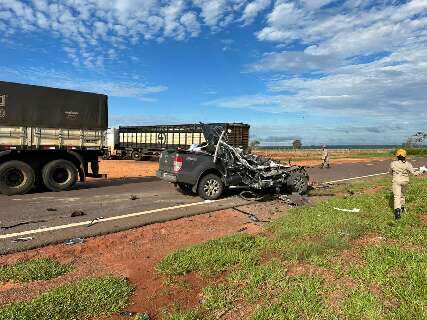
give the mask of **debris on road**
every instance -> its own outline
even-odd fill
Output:
[[[49,212],[54,212],[58,210],[55,208],[47,208],[46,210]]]
[[[64,241],[64,244],[68,245],[79,244],[84,242],[84,239],[80,238],[74,238],[72,239],[68,239]]]
[[[130,198],[130,200],[135,200],[140,199],[135,195],[131,195]]]
[[[260,220],[255,214],[248,212],[245,211],[236,207],[233,207],[232,209],[239,212],[244,214],[247,215],[250,220],[256,223],[261,222],[270,222],[268,221]]]
[[[29,241],[35,239],[32,237],[19,237],[21,238],[17,238],[11,241],[15,243],[18,242],[24,242]]]
[[[77,210],[71,213],[71,217],[77,217],[84,216],[87,214],[85,213],[84,212],[80,210]]]
[[[90,227],[96,224],[102,220],[103,219],[105,218],[101,216],[102,217],[98,217],[94,219],[89,223],[87,227]]]
[[[350,209],[346,209],[338,208],[334,207],[335,210],[346,212],[354,213],[358,213],[362,210],[361,209],[357,208]]]
[[[38,223],[47,222],[47,220],[30,220],[32,221],[27,221],[18,223],[13,225],[5,226],[0,226],[0,230],[3,229],[5,230],[13,228],[24,225],[33,224]]]

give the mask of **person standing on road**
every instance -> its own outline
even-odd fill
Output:
[[[393,161],[390,166],[390,172],[393,176],[392,183],[392,188],[394,199],[394,213],[395,219],[401,219],[401,214],[405,212],[405,196],[406,188],[409,182],[409,175],[418,175],[422,173],[417,171],[416,171],[410,162],[406,161],[407,152],[403,149],[399,149],[396,153],[397,160]]]
[[[329,157],[329,153],[326,145],[322,145],[322,150],[321,157],[322,161],[321,168],[330,168]]]

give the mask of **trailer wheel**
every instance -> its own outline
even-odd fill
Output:
[[[202,178],[198,186],[198,193],[200,197],[206,200],[215,200],[219,198],[222,194],[224,189],[224,185],[221,179],[217,175],[213,174],[208,174]]]
[[[301,194],[303,194],[307,192],[308,188],[308,181],[307,177],[303,174],[299,172],[295,172],[290,174],[288,178],[286,183],[291,192],[295,192]]]
[[[42,171],[42,175],[43,181],[46,187],[50,190],[55,192],[68,190],[73,187],[77,180],[78,172],[76,166],[71,162],[67,160],[60,159],[52,161],[45,165]]]
[[[132,159],[136,161],[137,161],[141,160],[142,156],[140,152],[138,151],[133,151],[131,154]]]
[[[27,163],[20,161],[13,160],[3,163],[0,167],[0,193],[7,195],[14,195],[27,193],[29,191],[34,187],[35,181],[35,173],[33,169]]]

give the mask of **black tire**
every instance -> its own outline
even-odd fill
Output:
[[[191,185],[183,183],[178,183],[177,185],[177,189],[184,194],[193,194],[192,187]]]
[[[35,181],[35,173],[33,169],[27,163],[20,161],[14,160],[3,163],[0,167],[0,193],[7,195],[11,195],[24,194],[30,191],[34,187]]]
[[[49,162],[45,165],[42,171],[42,176],[43,182],[47,189],[55,192],[69,190],[73,187],[77,180],[78,172],[76,166],[71,162],[67,160],[60,159]]]
[[[221,197],[222,194],[224,190],[224,185],[221,179],[221,178],[214,174],[207,174],[207,175],[203,177],[200,181],[197,189],[198,191],[198,195],[202,198],[206,200],[215,200]]]
[[[299,194],[303,194],[307,192],[308,188],[308,180],[306,176],[302,173],[298,172],[295,172],[290,174],[288,178],[286,183],[289,190],[293,193],[295,192]]]
[[[142,156],[142,154],[138,151],[133,151],[131,154],[131,158],[136,161],[137,161],[141,160]]]

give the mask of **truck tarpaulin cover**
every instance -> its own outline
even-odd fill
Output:
[[[108,117],[107,96],[105,95],[53,88],[21,84],[0,81],[0,126],[22,126],[52,128],[79,129],[89,129],[106,130],[108,125]]]

